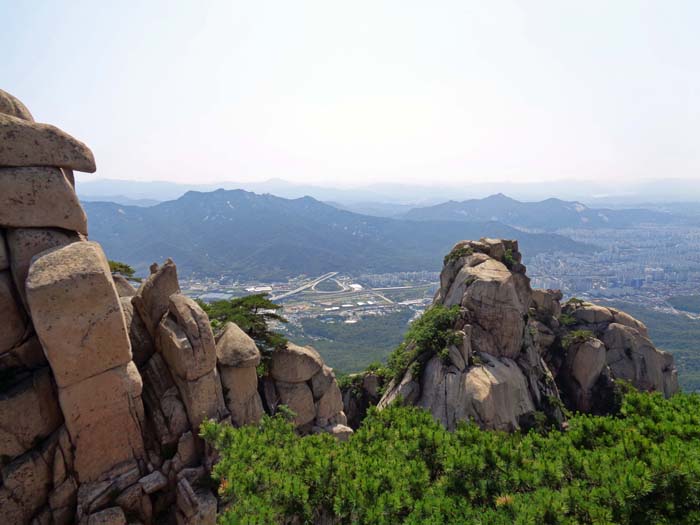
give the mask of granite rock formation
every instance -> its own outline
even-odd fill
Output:
[[[95,161],[88,147],[54,126],[36,123],[26,107],[12,95],[0,90],[0,459],[0,513],[2,524],[157,524],[214,525],[218,501],[208,487],[208,474],[216,458],[199,436],[199,426],[205,418],[236,425],[258,423],[264,412],[256,368],[262,358],[254,342],[232,322],[215,338],[206,313],[194,301],[180,293],[175,264],[169,260],[159,267],[156,263],[137,291],[124,277],[112,275],[101,245],[87,240],[87,218],[74,191],[73,170],[95,172]],[[288,403],[297,414],[300,430],[327,431],[342,439],[348,435],[338,388],[332,372],[313,350],[290,346],[273,365],[277,378],[269,376],[275,398],[270,406]]]
[[[447,348],[444,355],[418,355],[416,361],[419,367],[409,366],[401,376],[391,380],[378,404],[380,409],[397,400],[425,408],[449,429],[454,429],[459,421],[472,420],[484,428],[510,431],[531,426],[543,415],[552,423],[563,422],[562,401],[570,409],[591,412],[603,412],[611,409],[614,379],[624,379],[640,389],[660,391],[668,397],[678,390],[677,376],[671,354],[656,349],[648,338],[644,325],[623,312],[587,303],[572,301],[561,307],[561,292],[531,289],[516,241],[492,239],[459,242],[446,258],[434,304],[459,308],[459,314],[453,328],[461,342]],[[346,410],[353,413],[350,401],[346,395]]]

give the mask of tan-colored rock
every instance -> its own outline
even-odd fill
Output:
[[[296,426],[304,425],[314,420],[315,416],[315,409],[313,397],[311,390],[305,383],[291,383],[280,381],[276,381],[275,385],[278,392],[281,404],[286,405],[289,409],[295,413],[294,422]]]
[[[125,365],[131,361],[131,348],[121,307],[111,277],[106,257],[97,243],[89,242],[79,242],[45,253],[37,258],[30,268],[26,289],[31,313],[35,328],[50,363],[59,387],[65,387],[120,365]]]
[[[591,389],[598,378],[606,362],[606,351],[605,347],[601,341],[594,338],[586,341],[569,350],[570,359],[571,363],[570,366],[572,374],[582,389],[586,391]]]
[[[216,351],[213,345],[193,344],[185,330],[180,324],[169,315],[163,318],[158,329],[156,345],[172,372],[180,378],[186,381],[194,381],[212,371],[216,364]]]
[[[30,122],[34,122],[34,119],[25,105],[18,99],[6,91],[0,89],[0,113],[19,118]]]
[[[261,356],[260,352],[252,338],[251,338],[233,322],[227,322],[221,333],[217,338],[216,347],[217,358],[220,364],[230,367],[255,367],[260,364]]]
[[[40,124],[9,115],[4,113],[0,113],[0,166],[12,167],[35,166],[51,166],[68,168],[79,171],[92,173],[96,171],[95,161],[92,153],[87,146],[56,127],[46,124]]]
[[[532,289],[532,300],[537,310],[546,316],[558,318],[561,313],[561,306],[560,302],[563,296],[560,290]]]
[[[139,367],[147,362],[155,352],[155,345],[147,329],[140,316],[135,310],[130,297],[120,297],[120,301],[131,345],[133,360]]]
[[[21,343],[27,334],[29,328],[27,318],[16,291],[9,271],[0,271],[0,319],[2,323],[0,331],[0,354],[7,352]]]
[[[613,321],[613,316],[611,311],[604,307],[590,303],[586,303],[576,308],[572,313],[573,317],[579,322],[589,324],[608,323]]]
[[[341,391],[334,382],[326,391],[317,403],[316,410],[316,418],[323,427],[323,421],[326,421],[343,410],[343,403]]]
[[[30,265],[33,257],[42,252],[55,248],[69,245],[80,240],[76,233],[63,230],[48,228],[21,228],[7,230],[7,241],[10,254],[11,268],[16,288],[26,306],[27,304],[25,287]]]
[[[441,422],[449,429],[454,429],[459,421],[473,420],[483,428],[510,431],[520,428],[520,420],[523,416],[533,413],[535,409],[524,375],[515,362],[507,358],[496,359],[483,353],[480,355],[487,365],[470,367],[464,374],[447,374],[445,368],[437,357],[428,362],[423,377],[423,386],[422,395],[418,405],[431,411],[434,417]]]
[[[10,269],[10,261],[6,243],[4,231],[0,229],[0,271],[4,271]]]
[[[125,515],[123,511],[120,507],[111,507],[90,515],[88,519],[88,525],[126,525],[127,523]]]
[[[157,343],[167,363],[176,374],[190,382],[211,371],[216,365],[216,349],[213,335],[208,317],[195,301],[181,294],[172,294],[169,301],[169,314],[163,318],[159,327]]]
[[[621,311],[612,308],[608,308],[613,315],[613,322],[636,329],[643,337],[648,337],[648,330],[645,324],[638,320],[633,317],[625,312]]]
[[[345,425],[341,424],[334,424],[329,427],[325,430],[335,437],[339,441],[347,441],[353,433],[353,430],[349,427]]]
[[[124,276],[118,274],[114,274],[113,279],[117,292],[120,298],[129,298],[133,297],[136,293],[136,289],[132,285]]]
[[[205,419],[213,419],[217,421],[229,415],[225,405],[220,379],[215,368],[208,373],[192,381],[184,380],[174,373],[173,378],[177,386],[186,409],[190,423],[193,428],[198,429]]]
[[[679,390],[677,374],[672,355],[666,352],[656,349],[651,341],[634,328],[616,323],[611,323],[603,334],[603,341],[607,349],[607,362],[615,378],[630,381],[638,390],[662,392],[667,398]]]
[[[220,366],[220,373],[221,381],[225,395],[226,405],[231,415],[232,422],[237,426],[258,423],[264,413],[261,399],[258,392],[258,379],[255,367],[238,368],[226,366]]]
[[[172,260],[168,259],[161,268],[155,265],[154,270],[142,283],[132,301],[141,318],[152,336],[156,336],[157,328],[168,309],[169,299],[172,294],[180,293],[176,265]]]
[[[49,368],[43,368],[0,395],[0,455],[9,458],[13,458],[22,454],[34,446],[38,442],[48,436],[61,425],[63,418],[56,399],[51,379],[51,374]]]
[[[524,318],[531,300],[528,289],[522,290],[518,281],[524,276],[511,273],[504,264],[494,259],[489,259],[475,267],[464,266],[456,276],[448,291],[444,293],[444,306],[460,305],[469,310],[472,321],[471,343],[473,347],[492,355],[514,358],[521,350],[524,325]]]
[[[67,387],[59,389],[59,398],[71,439],[75,446],[75,470],[81,483],[99,480],[102,475],[121,463],[144,455],[141,425],[143,418],[143,406],[140,398],[142,387],[141,377],[132,361],[126,365],[114,368]]]
[[[18,228],[34,227],[38,228],[55,227],[77,232],[87,235],[87,218],[71,185],[60,169],[49,167],[28,167],[26,168],[0,168],[0,226]]]
[[[307,381],[322,368],[323,362],[317,351],[310,347],[302,347],[289,342],[286,348],[279,349],[273,352],[271,360],[270,373],[275,380],[292,383]]]
[[[3,484],[0,488],[0,515],[4,523],[13,524],[27,524],[40,508],[46,504],[51,484],[51,475],[49,466],[38,450],[32,450],[17,458],[2,468],[2,476]]]
[[[332,369],[325,365],[317,373],[312,376],[311,383],[312,392],[315,400],[319,400],[335,382],[335,375]]]

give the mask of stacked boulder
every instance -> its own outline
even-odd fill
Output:
[[[562,423],[562,398],[571,409],[593,411],[594,390],[610,402],[613,379],[626,379],[639,389],[658,390],[668,396],[679,390],[672,356],[656,349],[648,338],[643,324],[624,313],[586,303],[568,304],[562,309],[560,292],[531,289],[516,241],[491,239],[459,242],[446,258],[434,304],[459,308],[459,316],[453,327],[462,342],[447,349],[446,356],[416,356],[421,365],[419,377],[414,377],[415,367],[409,366],[402,376],[391,381],[378,405],[380,409],[397,400],[426,408],[449,429],[454,429],[459,421],[472,420],[484,428],[510,431],[534,425],[543,416],[551,422]]]
[[[275,413],[279,405],[285,405],[293,412],[295,425],[302,432],[328,432],[340,439],[345,440],[353,431],[347,424],[341,392],[332,369],[324,364],[319,354],[312,347],[303,347],[288,343],[287,347],[274,352],[271,359],[269,374],[265,379],[263,390],[266,404],[270,412]]]
[[[537,333],[549,342],[545,347],[545,357],[560,387],[565,404],[572,409],[584,412],[603,413],[609,411],[614,400],[613,387],[614,379],[623,379],[641,391],[657,391],[668,397],[679,390],[677,374],[672,355],[656,348],[650,339],[645,325],[625,312],[571,298],[562,308],[560,302],[562,297],[560,291],[538,290],[533,297],[533,315],[537,320]]]
[[[111,275],[107,259],[99,244],[87,240],[87,221],[74,190],[73,170],[95,172],[94,156],[86,146],[53,126],[37,124],[21,101],[0,90],[0,513],[2,524],[100,524],[111,525],[167,523],[207,525],[216,523],[217,501],[207,477],[216,458],[199,436],[199,425],[206,419],[239,425],[259,422],[264,410],[256,368],[261,359],[256,343],[231,322],[215,340],[207,315],[196,302],[181,294],[174,262],[151,266],[151,272],[137,291],[124,277]],[[339,391],[332,372],[311,349],[298,355],[292,345],[285,365],[294,370],[313,370],[299,380],[311,391],[311,397],[298,398],[280,384],[280,399],[287,400],[304,419],[299,428],[330,431],[342,438],[342,403],[338,409]],[[309,366],[307,354],[313,356],[314,366]],[[285,375],[278,362],[275,373]]]

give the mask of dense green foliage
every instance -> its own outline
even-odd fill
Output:
[[[116,273],[123,275],[125,277],[130,278],[134,276],[135,270],[129,265],[125,263],[117,261],[109,260],[108,262],[111,273],[115,274]]]
[[[282,346],[286,345],[287,341],[284,337],[268,328],[268,323],[273,322],[287,323],[286,319],[277,313],[281,306],[271,301],[266,294],[255,294],[247,296],[207,303],[201,301],[197,302],[207,314],[214,329],[219,328],[227,322],[232,322],[236,324],[253,339],[260,348],[264,355]]]
[[[678,296],[672,296],[668,298],[668,301],[674,308],[688,312],[695,313],[700,313],[700,295],[680,295]]]
[[[568,430],[544,433],[512,434],[481,430],[472,424],[463,424],[454,432],[448,432],[426,412],[416,408],[393,406],[379,413],[373,409],[359,430],[346,442],[337,442],[328,434],[299,437],[285,419],[265,417],[259,427],[233,428],[211,422],[203,424],[203,436],[222,453],[213,473],[225,504],[221,524],[266,524],[279,523],[312,523],[320,515],[335,515],[339,523],[384,524],[584,524],[687,525],[700,523],[700,396],[680,394],[667,401],[657,394],[628,393],[617,416],[577,415],[570,420]]]
[[[451,345],[460,343],[453,326],[459,315],[459,306],[448,307],[440,305],[434,305],[424,312],[422,316],[412,322],[404,337],[404,341],[395,349],[389,357],[387,365],[392,377],[398,378],[403,375],[409,365],[420,366],[420,362],[424,362],[434,355],[438,354]],[[418,368],[413,375],[418,376]],[[420,357],[421,361],[416,360]]]
[[[690,318],[685,315],[680,315],[662,312],[637,304],[625,302],[605,303],[623,310],[646,324],[650,337],[656,346],[673,354],[681,387],[686,391],[700,391],[700,320]]]
[[[379,316],[365,316],[359,322],[352,324],[343,323],[344,318],[330,316],[326,318],[336,322],[329,323],[317,318],[303,318],[300,326],[291,324],[285,327],[289,339],[299,344],[313,346],[321,355],[326,363],[338,372],[348,373],[361,371],[369,364],[376,361],[385,361],[393,349],[401,342],[408,323],[414,312],[408,308],[403,308],[394,312]]]

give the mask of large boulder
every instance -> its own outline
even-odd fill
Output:
[[[312,422],[316,417],[315,407],[311,390],[307,384],[303,382],[299,383],[291,383],[277,380],[275,384],[281,404],[285,405],[295,414],[294,423],[297,426],[302,426]]]
[[[8,115],[31,122],[35,122],[30,112],[22,102],[6,91],[0,89],[0,113]]]
[[[430,411],[447,429],[454,430],[459,422],[472,420],[484,428],[512,431],[521,427],[523,418],[533,413],[536,409],[529,391],[525,376],[515,362],[507,358],[496,359],[486,354],[480,354],[485,364],[471,367],[464,372],[458,373],[443,364],[437,356],[433,358],[426,364],[423,380],[422,395],[418,405]]]
[[[160,324],[156,341],[157,347],[174,374],[187,381],[193,381],[210,372],[216,366],[216,352],[212,335],[210,340],[208,335],[200,338],[200,331],[192,332],[193,327],[183,327],[169,314],[163,318]],[[202,331],[208,330],[211,335],[211,327],[201,325]],[[201,323],[207,321],[206,314],[202,313]]]
[[[11,268],[16,287],[26,306],[26,281],[31,263],[33,258],[40,253],[51,249],[69,245],[80,240],[79,236],[74,232],[52,228],[20,228],[7,230],[7,242],[9,247]]]
[[[102,475],[123,462],[143,457],[144,449],[141,428],[144,415],[141,398],[142,380],[133,362],[106,371],[88,378],[78,383],[59,389],[59,399],[68,431],[75,446],[75,461],[74,468],[80,482],[98,481]]]
[[[29,166],[50,166],[63,167],[79,171],[92,173],[96,171],[95,161],[92,153],[87,146],[56,127],[46,124],[40,124],[0,112],[0,166],[18,167]]]
[[[188,381],[174,374],[173,378],[178,388],[192,428],[198,429],[203,421],[209,419],[219,421],[228,416],[220,380],[216,368],[194,380]]]
[[[23,168],[8,168],[0,169],[0,225],[6,227],[55,227],[78,232],[87,235],[87,219],[73,188],[60,169],[51,167],[27,167]]]
[[[125,365],[131,361],[131,348],[121,306],[112,281],[107,260],[99,245],[93,242],[79,242],[45,253],[34,261],[30,269],[26,287],[28,300],[35,328],[50,363],[58,385],[66,387],[120,365]]]
[[[608,326],[603,336],[603,341],[607,349],[607,361],[615,378],[627,380],[640,390],[661,392],[668,397],[679,390],[677,375],[672,355],[657,349],[650,340],[635,329],[618,323],[613,323]]]
[[[13,458],[24,453],[48,436],[61,425],[63,418],[56,399],[49,369],[44,367],[0,395],[0,457]]]
[[[272,354],[270,370],[271,376],[277,381],[292,383],[305,382],[312,378],[323,366],[323,362],[319,354],[312,347],[302,347],[289,342],[286,347],[277,350]]]
[[[42,347],[36,335],[32,334],[25,339],[22,343],[5,352],[0,354],[0,370],[7,371],[14,369],[25,370],[32,370],[44,367],[48,364]]]
[[[220,364],[230,367],[246,368],[247,367],[255,367],[260,364],[261,358],[260,352],[252,338],[251,338],[234,323],[228,321],[225,325],[216,342],[216,350],[217,358]]]
[[[143,281],[132,301],[151,335],[155,337],[159,323],[168,310],[170,296],[180,292],[176,264],[169,259],[160,267],[154,265],[148,278]]]
[[[259,422],[264,412],[262,402],[258,390],[258,379],[255,367],[247,367],[239,368],[228,366],[220,366],[220,375],[227,407],[231,415],[232,422],[237,426],[252,424]]]

